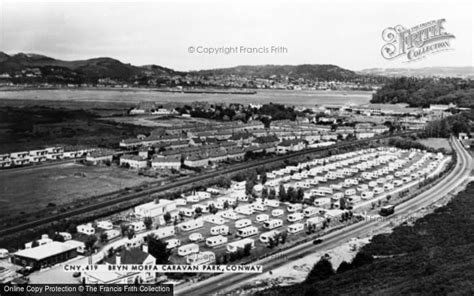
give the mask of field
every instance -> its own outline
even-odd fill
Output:
[[[5,218],[10,217],[21,212],[29,212],[41,210],[47,207],[48,203],[53,203],[57,205],[63,204],[79,200],[87,199],[93,196],[141,184],[155,179],[139,176],[134,172],[125,169],[113,167],[98,167],[86,166],[75,164],[63,164],[63,165],[51,167],[37,168],[31,170],[11,171],[6,171],[0,172],[0,217]]]
[[[121,139],[125,138],[134,137],[138,134],[149,132],[150,128],[120,123],[108,122],[101,119],[97,114],[98,110],[92,111],[87,111],[80,109],[73,110],[67,109],[36,106],[20,107],[19,106],[13,107],[9,106],[0,108],[0,153],[7,153],[15,151],[20,151],[32,149],[38,149],[43,146],[54,145],[83,145],[95,147],[116,147]],[[101,113],[106,112],[102,110]]]
[[[159,116],[153,115],[155,116],[140,116],[108,117],[103,119],[107,121],[128,124],[132,124],[141,126],[157,128],[155,127],[175,127],[187,125],[203,125],[208,124],[215,123],[215,121],[209,119],[201,118],[197,118],[167,117]]]
[[[162,104],[171,103],[189,103],[199,101],[207,101],[211,103],[240,103],[244,104],[255,103],[273,103],[288,104],[288,102],[295,106],[299,106],[312,107],[317,104],[329,104],[340,105],[353,104],[358,105],[370,103],[372,92],[366,91],[298,91],[276,90],[258,90],[256,94],[252,95],[236,94],[194,94],[158,92],[151,90],[42,90],[16,90],[14,91],[4,91],[0,92],[0,100],[31,100],[37,104],[43,101],[55,101],[61,104],[65,104],[81,102],[84,108],[88,108],[87,106],[107,103],[135,105],[141,102],[154,102]]]
[[[424,139],[420,139],[417,141],[428,147],[435,148],[433,149],[438,149],[442,148],[449,152],[453,150],[452,149],[450,145],[448,139],[444,138],[428,138]]]

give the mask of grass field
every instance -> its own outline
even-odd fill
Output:
[[[428,147],[434,148],[437,149],[442,148],[449,152],[453,150],[452,149],[450,145],[448,139],[442,138],[429,138],[425,139],[420,139],[417,141]]]
[[[134,172],[122,168],[112,167],[100,167],[86,166],[75,164],[65,164],[59,166],[40,168],[36,168],[31,170],[13,171],[6,171],[0,172],[0,215],[3,218],[9,218],[22,212],[31,212],[41,210],[47,207],[48,203],[53,203],[57,205],[63,204],[79,200],[87,199],[93,196],[133,186],[140,185],[141,183],[157,180],[147,177],[139,176]]]

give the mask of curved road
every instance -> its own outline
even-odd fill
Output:
[[[434,186],[430,188],[421,194],[396,207],[396,213],[390,216],[385,220],[380,219],[374,220],[363,221],[333,232],[321,237],[323,241],[320,245],[314,246],[311,241],[294,247],[267,258],[254,262],[255,265],[263,265],[263,270],[266,272],[283,265],[289,261],[297,259],[318,251],[322,251],[336,247],[351,238],[365,235],[388,225],[392,219],[403,219],[407,216],[414,213],[427,206],[431,205],[462,184],[471,173],[473,162],[471,155],[465,150],[457,139],[452,138],[453,147],[458,156],[456,165],[449,175],[444,178]],[[254,274],[221,274],[200,282],[184,287],[175,287],[175,295],[205,295],[220,294],[238,287],[255,276]]]

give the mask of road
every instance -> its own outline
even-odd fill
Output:
[[[368,220],[357,223],[331,233],[322,237],[323,241],[320,245],[315,246],[310,242],[302,244],[281,252],[277,255],[254,262],[255,265],[263,265],[263,270],[266,272],[283,265],[290,261],[303,257],[309,254],[334,248],[340,245],[349,239],[366,235],[371,233],[376,230],[388,226],[393,219],[404,219],[408,216],[434,203],[459,186],[469,177],[473,166],[473,162],[470,154],[465,150],[457,139],[452,138],[453,147],[458,156],[456,164],[452,172],[434,186],[430,188],[421,194],[396,207],[396,213],[390,216],[389,219]],[[252,279],[256,275],[250,274],[222,274],[185,287],[175,287],[175,295],[205,295],[222,294],[226,291],[232,290],[238,287],[247,281]]]
[[[0,229],[0,237],[21,231],[30,229],[66,218],[70,218],[77,215],[88,213],[101,209],[106,208],[141,198],[150,196],[152,194],[163,192],[172,189],[176,189],[182,186],[188,186],[193,183],[197,184],[218,177],[228,174],[259,167],[268,164],[322,151],[329,149],[334,149],[351,146],[359,144],[372,142],[377,140],[412,134],[417,131],[398,134],[377,136],[372,138],[347,142],[343,142],[327,147],[312,148],[266,159],[243,163],[226,168],[203,174],[196,176],[180,179],[174,181],[164,185],[144,189],[140,191],[123,195],[119,195],[110,200],[100,201],[93,204],[70,210],[54,215],[6,228]],[[117,191],[112,194],[117,196]]]

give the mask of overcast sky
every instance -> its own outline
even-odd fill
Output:
[[[134,65],[155,64],[179,70],[189,70],[260,64],[335,64],[352,70],[379,67],[473,66],[473,1],[390,1],[330,1],[292,2],[262,1],[161,1],[133,3],[101,2],[24,2],[0,0],[0,50],[10,54],[21,52],[42,54],[61,59],[70,60],[109,56]],[[410,63],[384,59],[380,52],[384,43],[380,34],[387,27],[399,25],[410,27],[439,18],[446,19],[445,30],[457,37],[450,42],[453,50],[430,55],[421,61]],[[187,52],[190,46],[197,48],[230,46],[261,47],[281,46],[287,48],[287,53],[247,54],[201,54]]]

